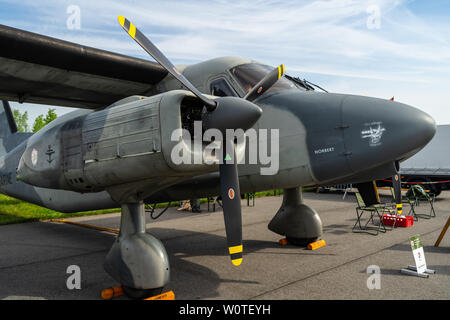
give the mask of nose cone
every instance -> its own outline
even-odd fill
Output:
[[[244,131],[252,127],[262,115],[262,109],[254,103],[240,98],[232,97],[221,97],[216,100],[218,104],[217,108],[214,111],[205,113],[203,119],[206,128],[215,128],[224,132],[227,129],[243,129]]]
[[[343,126],[349,126],[344,131],[344,137],[345,143],[351,155],[351,166],[353,170],[361,170],[363,165],[366,168],[381,163],[398,160],[403,160],[413,155],[425,146],[433,137],[436,131],[435,121],[426,113],[408,105],[388,100],[357,96],[345,96],[342,103]]]

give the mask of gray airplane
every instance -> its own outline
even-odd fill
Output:
[[[429,115],[413,107],[401,103],[368,97],[320,92],[308,81],[284,75],[284,65],[274,68],[249,59],[234,57],[224,57],[190,65],[175,67],[129,20],[119,16],[120,25],[157,63],[104,51],[0,25],[0,127],[0,192],[42,206],[63,212],[71,212],[122,207],[120,232],[105,260],[105,269],[124,289],[129,296],[137,298],[159,293],[169,280],[169,260],[163,244],[146,231],[144,204],[216,196],[222,197],[228,252],[234,265],[240,265],[243,256],[240,194],[273,189],[284,189],[283,203],[268,226],[270,230],[285,236],[294,244],[303,245],[318,239],[322,233],[322,223],[316,211],[302,202],[301,187],[372,181],[397,174],[399,163],[415,154],[431,140],[436,130],[435,122]],[[35,134],[18,133],[8,101],[14,101],[74,107],[78,109],[58,118]],[[264,141],[262,132],[278,135],[278,140],[267,139],[267,153],[278,158],[276,174],[261,174],[270,164],[261,160],[260,152],[256,163],[238,162],[238,158],[248,159],[255,155],[250,139],[238,142],[236,138],[226,136],[227,129],[257,132],[256,141]],[[221,141],[211,140],[196,145],[195,139],[205,134],[210,128],[224,134]],[[192,163],[175,161],[172,150],[178,150],[189,159],[202,159]],[[208,163],[202,156],[214,142],[217,147],[210,155],[214,161]],[[173,138],[177,130],[188,134]],[[201,122],[202,130],[197,132],[195,124]]]

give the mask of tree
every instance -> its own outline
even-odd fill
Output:
[[[47,124],[51,122],[57,118],[57,115],[55,111],[56,109],[52,108],[54,109],[49,108],[48,112],[44,120],[45,124]]]
[[[19,111],[20,110],[14,109],[13,112],[13,116],[15,121],[17,125],[17,128],[19,132],[27,132],[28,130],[28,114],[26,110],[23,114]]]
[[[57,117],[57,113],[56,115],[55,109],[49,108],[49,109],[44,119],[44,115],[39,115],[35,120],[33,126],[33,132],[37,132],[49,123],[56,119]]]
[[[36,117],[34,122],[32,131],[35,132],[39,131],[39,130],[45,126],[44,120],[44,116],[42,115],[38,115],[40,116]]]

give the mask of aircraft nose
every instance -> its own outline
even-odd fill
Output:
[[[299,126],[289,121],[300,119],[306,133],[305,140],[308,151],[311,169],[315,179],[321,183],[352,183],[356,181],[355,175],[364,175],[365,179],[374,179],[383,178],[394,173],[396,161],[402,161],[413,155],[426,145],[434,136],[436,129],[436,125],[433,119],[423,111],[408,105],[384,99],[380,99],[363,96],[313,92],[301,92],[292,89],[263,97],[256,101],[263,107],[264,112],[261,119],[260,127],[279,125],[280,137],[293,137]],[[283,112],[277,114],[280,120],[268,119],[276,105]],[[288,154],[292,145],[283,146],[284,140],[280,139],[280,152],[284,148]]]
[[[343,101],[342,108],[344,132],[344,139],[347,151],[350,155],[350,165],[354,171],[361,170],[363,166],[367,167],[373,164],[406,159],[422,149],[433,137],[436,131],[436,124],[432,117],[417,108],[401,103],[388,100],[357,96],[346,96]]]
[[[410,133],[414,136],[414,141],[418,148],[422,148],[431,141],[434,136],[436,132],[436,122],[431,116],[424,112],[420,110],[411,107],[409,108],[415,110],[410,110],[410,114],[408,120],[413,132]],[[405,134],[409,134],[406,131]]]

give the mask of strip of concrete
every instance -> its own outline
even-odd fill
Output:
[[[344,201],[341,194],[325,194],[305,193],[305,202],[316,209],[323,221],[326,246],[313,251],[288,245],[280,246],[277,241],[282,237],[267,230],[267,225],[281,204],[282,196],[256,199],[256,207],[247,207],[243,200],[243,223],[244,259],[241,266],[235,267],[230,262],[227,253],[222,211],[206,212],[206,205],[202,205],[203,213],[197,214],[177,211],[172,207],[158,220],[148,219],[147,230],[162,240],[170,257],[171,280],[166,290],[174,290],[177,299],[450,299],[450,236],[444,237],[439,247],[433,246],[450,213],[450,192],[443,192],[435,204],[437,217],[429,220],[421,219],[409,228],[399,228],[377,236],[352,233],[351,229],[356,219],[356,202],[350,193]],[[99,299],[102,289],[118,285],[103,271],[103,261],[114,240],[115,234],[65,224],[46,222],[36,222],[12,225],[0,226],[0,299],[42,298],[47,299]],[[414,262],[407,238],[416,234],[421,234],[428,267],[438,272],[427,279],[412,277],[400,274],[400,269]],[[110,228],[119,228],[120,214],[106,215],[74,218],[69,220]],[[65,273],[70,265],[78,265],[81,270],[81,289],[67,290],[66,281],[71,274]],[[367,280],[370,276],[366,269],[372,265],[378,266],[381,271],[381,289],[368,289]],[[418,208],[419,213],[426,213],[430,206],[422,203]]]

